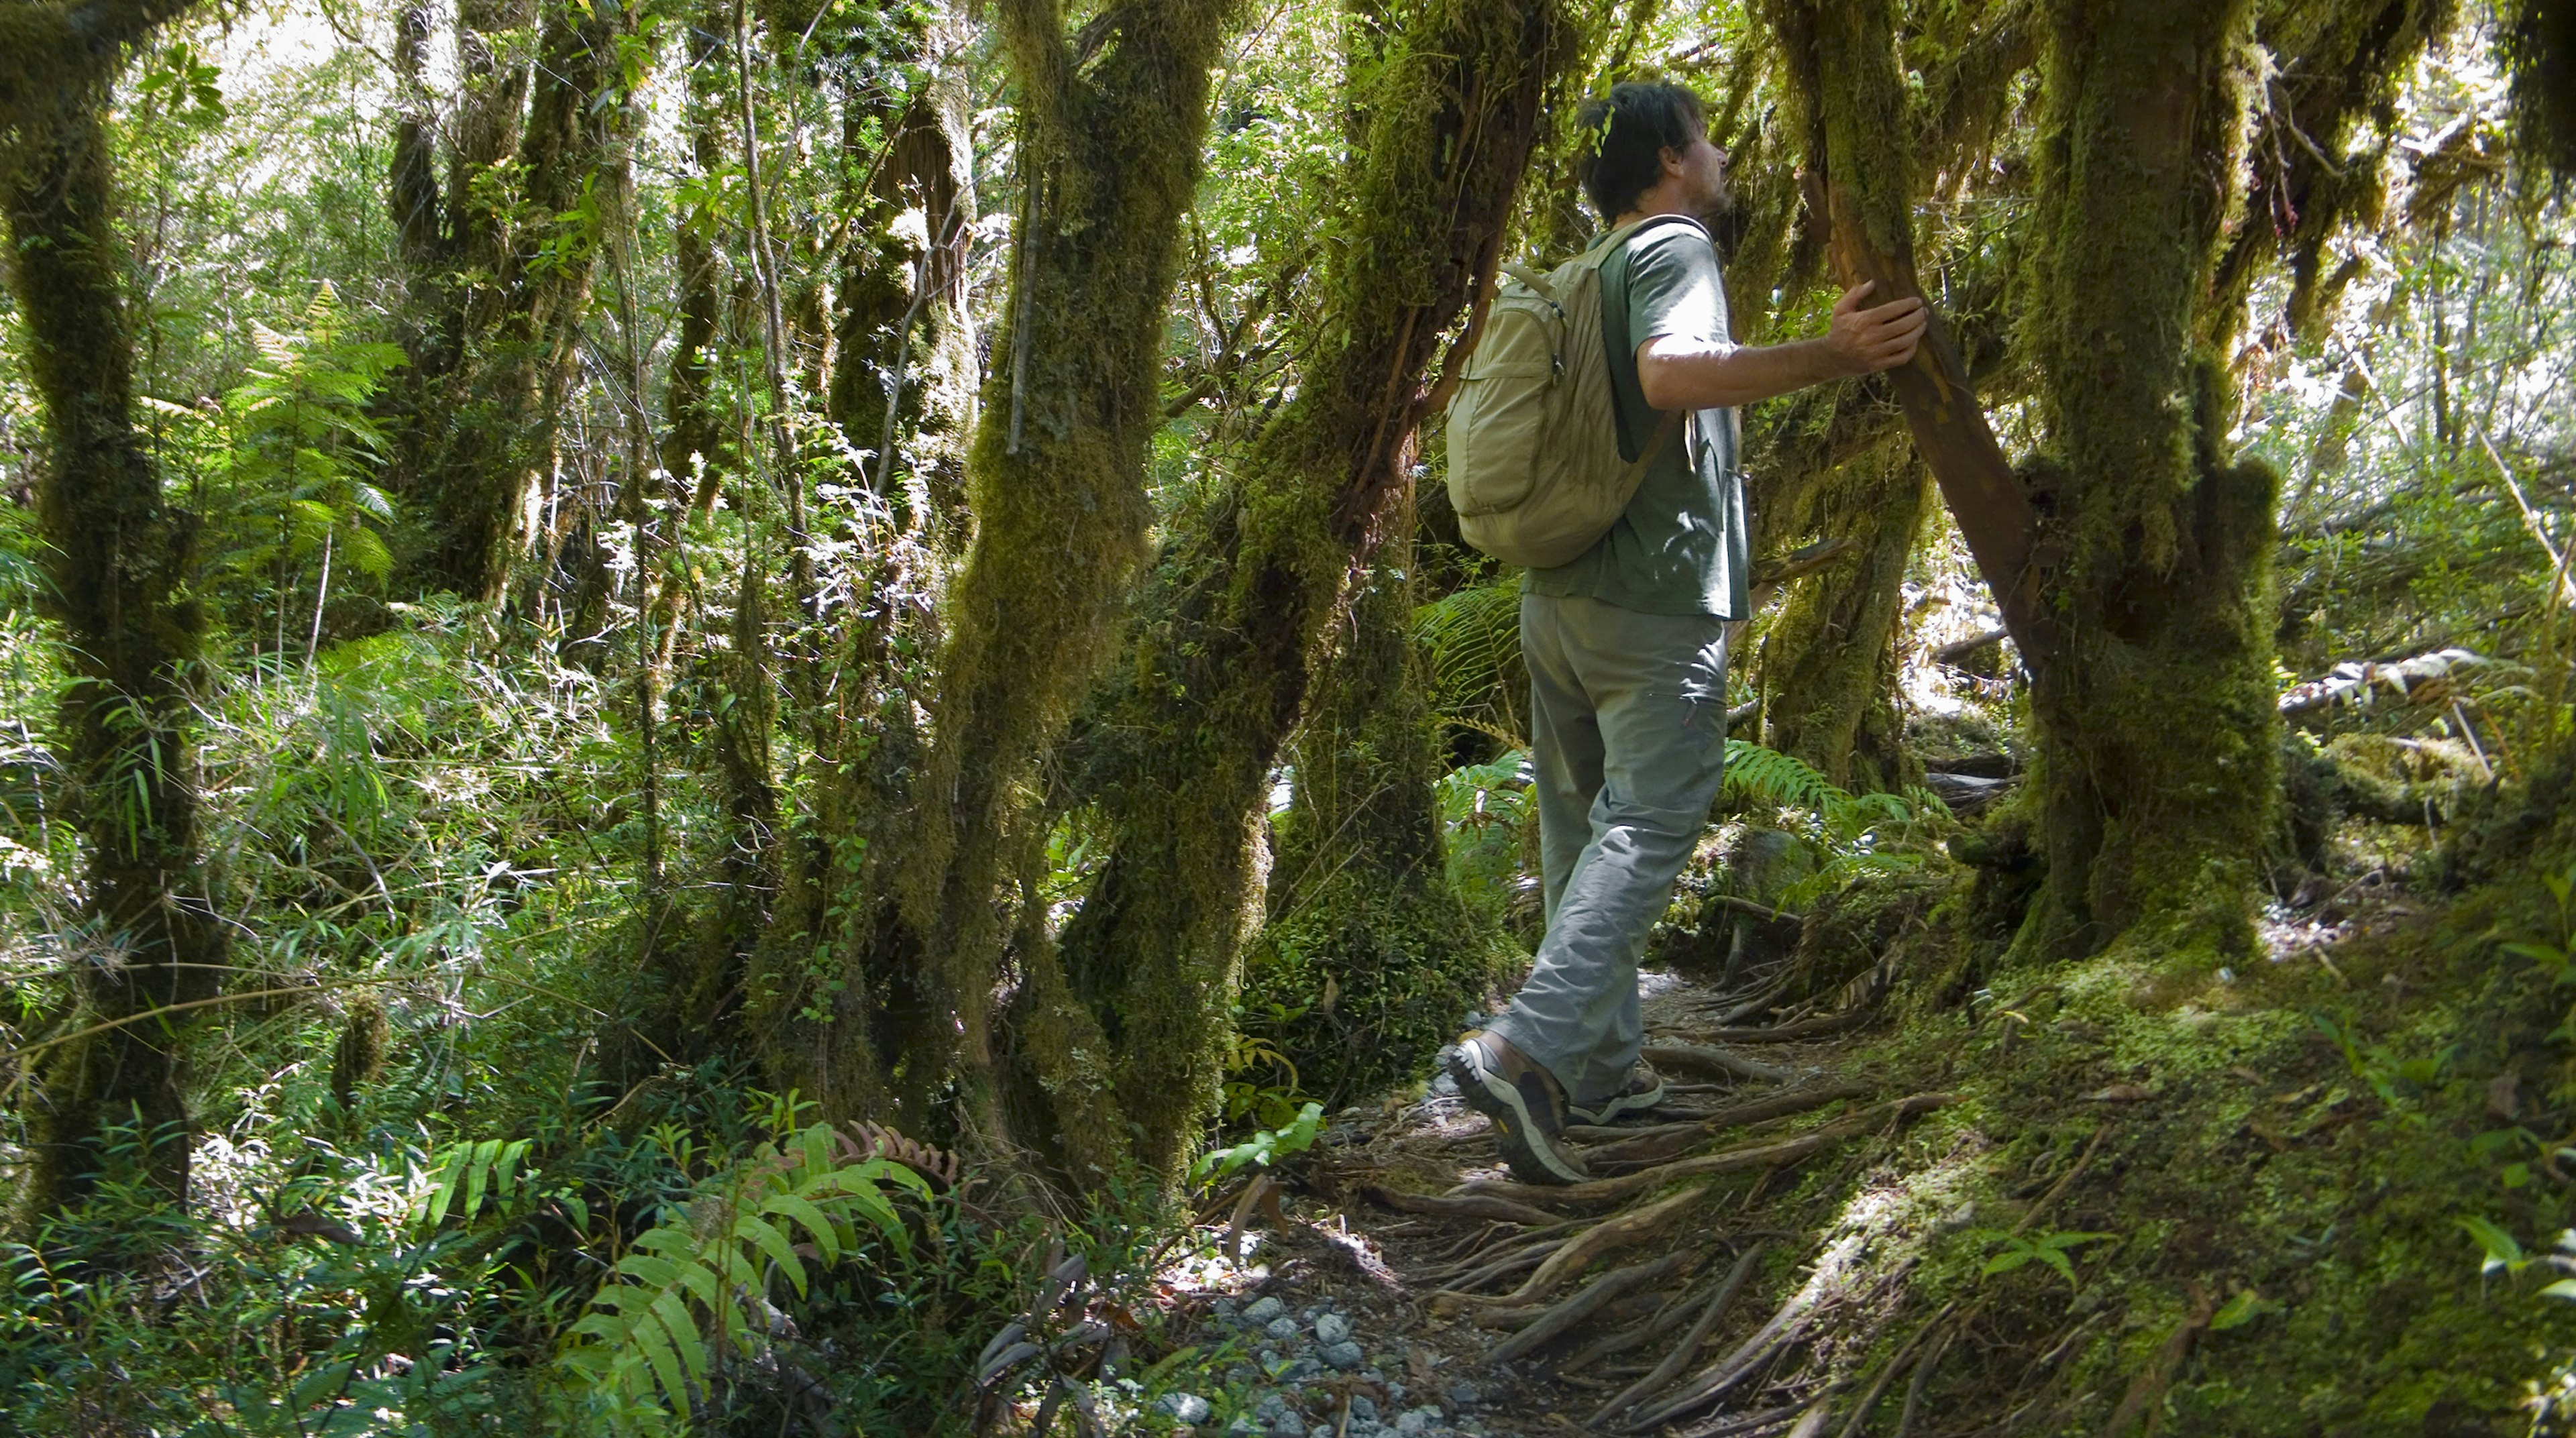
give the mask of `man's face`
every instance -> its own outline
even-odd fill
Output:
[[[1676,173],[1682,181],[1685,201],[1694,213],[1703,217],[1715,217],[1726,208],[1728,197],[1727,184],[1728,156],[1708,139],[1703,130],[1695,130],[1687,147],[1678,153],[1667,149],[1664,157],[1668,173]]]

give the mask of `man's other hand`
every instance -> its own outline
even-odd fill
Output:
[[[1864,309],[1860,301],[1874,289],[1874,282],[1864,282],[1845,291],[1834,307],[1825,346],[1846,373],[1857,375],[1887,370],[1910,362],[1929,323],[1929,312],[1922,299],[1911,297]]]

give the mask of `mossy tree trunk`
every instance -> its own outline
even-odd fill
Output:
[[[1882,447],[1843,468],[1818,496],[1823,514],[1813,528],[1829,540],[1849,541],[1854,550],[1825,572],[1797,581],[1766,637],[1764,714],[1767,746],[1802,759],[1848,790],[1895,790],[1920,779],[1919,765],[1910,770],[1895,695],[1897,672],[1894,650],[1905,573],[1930,501],[1928,472],[1909,447]]]
[[[2250,949],[2252,890],[2278,794],[2267,587],[2275,486],[2267,470],[2227,460],[2213,360],[2193,338],[2243,161],[2250,7],[2235,0],[2060,0],[2048,8],[2031,259],[2021,298],[2046,440],[2020,475],[2007,470],[1946,331],[1938,322],[1914,363],[1890,374],[1916,438],[2033,674],[2040,771],[2034,788],[2049,876],[2023,937],[2036,953],[2073,956],[2124,940],[2214,961]],[[1876,279],[1882,295],[1917,293],[1911,251],[1912,143],[1887,0],[1835,0],[1781,8],[1813,113],[1837,265],[1847,280]]]
[[[47,602],[62,625],[75,674],[63,697],[64,766],[77,780],[85,851],[83,921],[65,964],[76,976],[79,1009],[61,1017],[67,1030],[111,1024],[45,1054],[28,1111],[33,1150],[21,1215],[37,1219],[81,1199],[100,1167],[103,1128],[134,1123],[150,1141],[149,1173],[173,1198],[185,1198],[188,1168],[187,1115],[177,1079],[185,1014],[166,1011],[216,994],[226,950],[199,868],[195,752],[181,670],[194,654],[200,618],[180,590],[189,562],[194,520],[170,507],[133,417],[132,345],[116,211],[114,159],[104,113],[123,53],[184,6],[140,0],[126,4],[20,5],[0,25],[0,205],[5,207],[12,284],[51,444],[37,500],[52,582]]]
[[[963,18],[942,7],[902,33],[903,53],[885,56],[876,73],[890,75],[898,64],[923,66],[923,78],[907,91],[886,95],[853,82],[843,101],[843,165],[870,186],[850,199],[854,237],[843,258],[835,319],[836,355],[825,406],[851,446],[869,453],[863,478],[904,520],[932,524],[943,537],[964,521],[965,444],[975,421],[976,334],[967,299],[967,265],[978,209],[967,76],[937,57],[955,48]],[[913,516],[916,500],[927,500],[933,513]]]
[[[1257,438],[1236,482],[1163,557],[1113,685],[1093,709],[1082,790],[1099,807],[1113,835],[1110,857],[1063,937],[1064,966],[1082,1019],[1096,1021],[1116,1057],[1109,1077],[1149,1170],[1172,1172],[1217,1094],[1219,1041],[1261,870],[1260,823],[1271,767],[1303,710],[1330,623],[1345,610],[1349,576],[1407,480],[1412,433],[1433,400],[1423,383],[1442,334],[1490,275],[1547,100],[1579,38],[1552,0],[1497,4],[1426,0],[1354,85],[1368,87],[1366,138],[1355,150],[1323,344],[1292,400]],[[1017,1075],[1034,1092],[1054,1077],[1034,1061]]]
[[[1442,771],[1413,624],[1415,592],[1407,524],[1398,524],[1358,578],[1346,618],[1332,629],[1332,657],[1321,664],[1293,752],[1294,796],[1272,866],[1267,922],[1246,956],[1246,1024],[1265,1027],[1264,1011],[1274,1004],[1304,1014],[1277,1029],[1276,1037],[1301,1074],[1303,1088],[1332,1106],[1418,1071],[1495,980],[1499,935],[1450,885],[1435,781]]]
[[[750,975],[761,1052],[771,1071],[840,1112],[871,1108],[916,1129],[1000,1142],[990,1022],[1008,925],[1002,904],[1020,873],[1033,779],[1114,634],[1116,609],[1143,553],[1150,514],[1143,486],[1145,449],[1155,424],[1162,331],[1179,227],[1200,173],[1210,75],[1232,8],[1230,0],[1138,0],[1102,11],[1075,35],[1055,0],[1006,0],[996,18],[1018,86],[1020,211],[1004,308],[967,473],[976,530],[948,603],[951,630],[937,671],[932,748],[901,766],[902,795],[845,795],[860,813],[824,824],[836,835],[783,899]],[[875,758],[908,742],[908,724],[877,732],[853,724],[845,766],[863,790],[886,776]],[[863,811],[890,812],[907,802],[900,843],[870,844]],[[1116,1162],[1124,1129],[1104,1118],[1098,1159]]]
[[[428,372],[417,385],[398,467],[425,532],[403,566],[412,585],[487,600],[497,598],[508,576],[511,546],[530,479],[552,453],[555,417],[569,379],[580,318],[589,300],[599,227],[630,183],[628,151],[637,117],[624,88],[623,48],[636,32],[633,6],[562,2],[536,15],[534,58],[522,69],[501,49],[522,13],[480,3],[459,8],[459,55],[467,86],[446,195],[449,223],[439,250],[448,261]],[[427,168],[397,145],[397,209],[416,207]],[[493,156],[507,154],[514,134],[517,186]],[[528,103],[522,119],[516,101],[524,88]]]

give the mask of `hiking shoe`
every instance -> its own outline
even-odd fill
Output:
[[[1666,1096],[1663,1078],[1641,1058],[1631,1066],[1623,1086],[1611,1095],[1588,1107],[1569,1103],[1567,1107],[1568,1120],[1573,1123],[1594,1126],[1607,1125],[1621,1115],[1648,1110],[1660,1105]]]
[[[1467,1103],[1493,1120],[1503,1153],[1515,1175],[1526,1182],[1566,1186],[1591,1177],[1561,1138],[1567,1115],[1564,1092],[1553,1076],[1499,1035],[1480,1030],[1465,1035],[1445,1054],[1445,1065]]]

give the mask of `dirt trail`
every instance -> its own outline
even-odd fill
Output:
[[[1730,992],[1667,973],[1641,980],[1650,1056],[1669,1084],[1666,1104],[1608,1129],[1574,1129],[1595,1182],[1561,1190],[1516,1184],[1501,1164],[1489,1125],[1441,1080],[1426,1097],[1344,1112],[1291,1182],[1284,1231],[1260,1217],[1261,1195],[1245,1209],[1247,1227],[1263,1231],[1262,1276],[1234,1297],[1202,1303],[1211,1336],[1241,1335],[1260,1366],[1249,1371],[1260,1406],[1232,1431],[1337,1438],[1426,1435],[1674,1434],[1702,1438],[1838,1432],[1854,1398],[1830,1361],[1838,1333],[1871,1330],[1895,1305],[1901,1270],[1878,1261],[1866,1235],[1799,1198],[1801,1168],[1893,1129],[1943,1096],[1901,1094],[1853,1075],[1873,993],[1843,994],[1844,1008],[1774,1011],[1753,992]],[[1938,1361],[1884,1364],[1885,1382]]]

